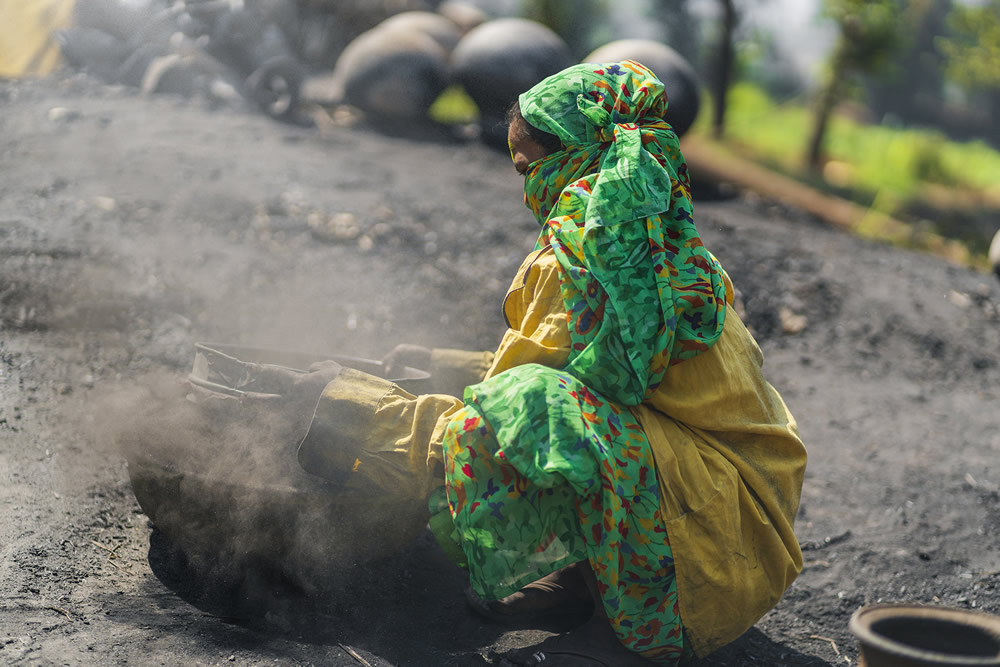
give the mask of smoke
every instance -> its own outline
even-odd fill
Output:
[[[528,217],[514,191],[506,207],[475,205],[476,199],[498,196],[493,189],[459,197],[468,187],[454,176],[494,159],[486,151],[429,172],[425,166],[447,151],[345,131],[327,138],[312,130],[283,128],[266,119],[149,99],[123,98],[99,89],[59,102],[78,111],[80,118],[46,139],[46,171],[28,161],[11,173],[11,196],[4,205],[34,212],[18,236],[24,255],[7,255],[0,267],[18,289],[4,293],[6,333],[21,340],[45,338],[58,353],[44,355],[32,372],[60,384],[58,419],[81,429],[92,423],[85,447],[60,459],[70,494],[121,470],[105,443],[128,462],[128,480],[144,512],[206,581],[287,580],[309,593],[335,590],[366,564],[406,546],[420,503],[372,496],[371,490],[336,489],[299,469],[295,453],[316,405],[201,396],[187,383],[196,341],[216,341],[285,350],[379,358],[399,342],[487,349],[502,332],[499,299],[523,249],[513,248],[504,267],[469,252],[501,218]],[[54,104],[45,100],[31,109],[16,104],[8,117],[28,146],[48,131],[31,112]],[[309,225],[311,215],[327,218],[350,213],[358,227],[344,238],[319,239]],[[28,201],[32,188],[58,178],[63,185]],[[475,292],[458,293],[480,269],[484,278]],[[490,243],[506,243],[505,233],[490,232]]]
[[[67,446],[60,461],[73,492],[89,484],[106,485],[119,460],[107,455],[106,442],[125,459],[137,499],[154,524],[212,577],[272,567],[308,588],[351,573],[354,567],[404,545],[420,503],[373,497],[371,491],[336,489],[299,469],[294,452],[315,406],[199,395],[186,381],[197,341],[214,341],[327,355],[340,354],[378,359],[400,342],[481,350],[493,348],[504,330],[500,304],[510,278],[537,235],[537,226],[521,203],[520,183],[505,157],[477,145],[442,146],[418,138],[388,140],[360,127],[305,128],[282,125],[257,114],[164,95],[145,95],[66,73],[49,80],[2,83],[5,180],[0,209],[10,250],[0,255],[0,325],[27,350],[43,350],[32,370],[39,383],[51,383],[68,443],[87,430],[86,447]]]
[[[280,579],[311,595],[323,595],[346,585],[357,568],[391,555],[406,545],[424,527],[425,511],[413,499],[390,496],[383,490],[356,486],[336,486],[303,471],[297,464],[296,448],[308,428],[317,397],[290,399],[271,394],[235,398],[182,382],[172,374],[154,373],[128,380],[99,401],[107,425],[98,437],[113,443],[128,463],[129,478],[138,502],[157,528],[182,552],[199,577],[207,581],[265,587]]]

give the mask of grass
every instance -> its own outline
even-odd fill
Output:
[[[872,208],[874,212],[933,227],[942,233],[966,244],[978,265],[995,228],[991,220],[1000,216],[1000,153],[983,142],[952,142],[935,130],[902,128],[868,124],[841,112],[832,118],[825,143],[826,163],[820,175],[804,169],[804,155],[813,120],[811,110],[800,104],[776,104],[759,87],[740,83],[731,88],[727,112],[725,144],[731,151],[809,184]],[[709,134],[710,109],[703,109],[693,133]],[[879,237],[876,221],[860,232]],[[898,233],[884,240],[898,242]]]
[[[918,196],[925,185],[953,187],[974,192],[985,192],[1000,197],[1000,153],[982,142],[952,142],[935,130],[905,129],[863,123],[844,115],[837,115],[832,119],[825,145],[827,158],[844,166],[839,176],[845,184],[874,191],[887,190],[902,198]],[[789,172],[800,171],[812,120],[811,110],[799,104],[775,104],[760,88],[747,84],[737,84],[731,89],[726,128],[726,140]],[[709,114],[702,113],[699,128],[705,132]]]

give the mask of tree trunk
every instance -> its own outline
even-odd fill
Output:
[[[720,0],[723,8],[722,27],[717,55],[717,59],[713,96],[715,101],[713,119],[713,132],[716,139],[721,139],[724,133],[728,89],[732,78],[733,63],[734,59],[733,37],[736,21],[736,12],[732,0]]]
[[[1000,113],[1000,86],[992,90],[988,96],[987,107],[989,110],[988,117],[993,118],[997,118]],[[984,128],[983,134],[991,145],[1000,150],[1000,130],[995,123],[988,123]]]
[[[818,171],[823,157],[823,146],[830,118],[839,100],[846,69],[846,48],[841,44],[837,49],[831,64],[831,70],[828,78],[820,94],[815,111],[812,133],[809,140],[806,158],[806,168],[811,171]]]

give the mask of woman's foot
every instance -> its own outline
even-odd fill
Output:
[[[652,663],[622,646],[607,620],[598,614],[584,625],[568,633],[552,637],[534,646],[508,652],[499,663],[501,667],[649,667]]]
[[[576,614],[584,617],[591,611],[593,604],[585,578],[578,563],[574,563],[527,585],[518,591],[502,599],[489,601],[482,599],[468,588],[465,595],[473,609],[482,615],[499,622],[522,622],[541,619],[554,614]]]

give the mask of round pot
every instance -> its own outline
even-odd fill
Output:
[[[855,611],[848,626],[860,642],[861,652],[859,663],[860,667],[934,667],[953,666],[1000,667],[1000,617],[984,613],[961,609],[904,604],[867,606]]]

